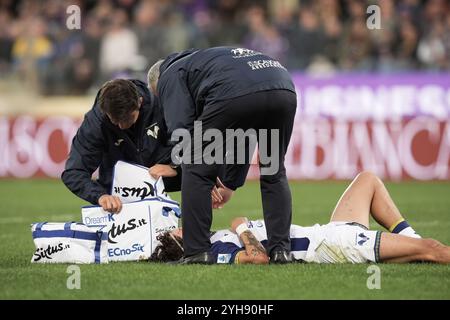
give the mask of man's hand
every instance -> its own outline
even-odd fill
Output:
[[[217,182],[212,191],[212,205],[213,209],[219,209],[223,208],[224,204],[229,201],[232,196],[234,192],[234,191],[228,188],[224,185],[223,184],[219,178],[217,178]]]
[[[121,211],[122,207],[122,203],[119,197],[106,194],[104,194],[99,198],[98,203],[103,209],[104,210],[113,213],[118,213]]]
[[[218,186],[214,186],[211,192],[212,199],[213,203],[218,203],[223,201],[223,198],[217,187]]]
[[[173,177],[177,175],[177,171],[168,165],[161,164],[157,164],[149,168],[149,173],[153,178],[157,179],[160,177]]]

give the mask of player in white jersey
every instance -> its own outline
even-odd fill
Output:
[[[403,263],[419,261],[424,261],[440,263],[450,263],[450,248],[433,239],[422,239],[409,225],[403,218],[384,185],[380,179],[370,172],[363,172],[356,177],[340,198],[332,214],[330,222],[325,225],[317,224],[308,228],[292,224],[290,230],[291,252],[295,261],[322,263],[351,263],[384,262]],[[243,217],[233,219],[230,229],[217,231],[211,235],[211,251],[215,255],[217,263],[264,264],[270,262],[264,246],[267,240],[267,235],[264,222],[260,220],[250,221]],[[159,262],[176,261],[182,257],[182,229],[176,229],[160,236],[161,243],[155,250],[150,260]],[[369,216],[391,232],[385,232],[369,230]]]

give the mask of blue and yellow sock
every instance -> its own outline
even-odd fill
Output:
[[[415,230],[409,225],[407,221],[402,218],[391,226],[388,230],[392,233],[394,233],[415,238],[421,238],[421,236],[415,232]]]

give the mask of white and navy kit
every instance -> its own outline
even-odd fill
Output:
[[[379,251],[381,232],[368,230],[363,226],[357,223],[347,222],[331,222],[325,225],[321,225],[317,224],[309,227],[304,227],[296,225],[291,225],[290,231],[291,251],[295,260],[318,263],[354,263],[379,262]],[[233,263],[237,253],[245,248],[237,235],[229,230],[220,230],[212,235],[211,240],[212,245],[211,250],[217,259],[217,263]],[[264,221],[260,220],[247,222],[250,230],[261,243],[265,246],[267,242],[267,233]]]

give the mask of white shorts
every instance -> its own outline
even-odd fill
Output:
[[[356,263],[379,262],[379,253],[381,232],[368,230],[365,226],[354,222],[342,222],[331,222],[326,225],[318,226],[315,233],[315,244],[309,248],[306,257],[306,262],[327,263]]]

